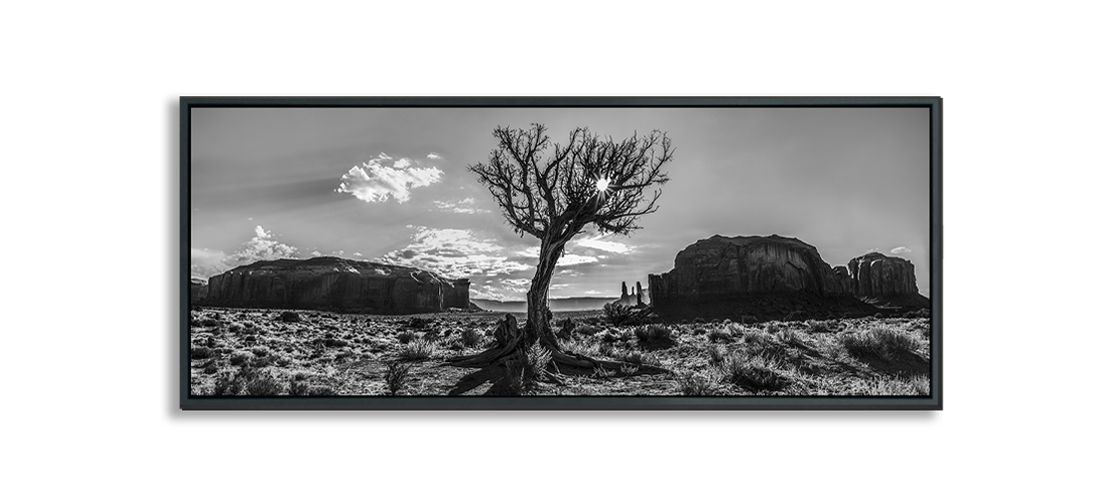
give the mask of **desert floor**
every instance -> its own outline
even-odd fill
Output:
[[[446,358],[479,352],[493,343],[492,330],[504,314],[491,312],[392,316],[338,314],[330,312],[202,308],[191,311],[190,334],[191,394],[201,396],[226,395],[473,395],[882,395],[927,396],[929,389],[929,320],[925,318],[867,318],[836,320],[751,323],[693,320],[688,323],[645,326],[612,326],[599,311],[555,313],[555,330],[567,317],[574,322],[572,334],[560,341],[564,349],[593,357],[633,363],[649,363],[668,369],[670,373],[642,374],[635,365],[616,371],[599,370],[585,374],[561,376],[562,384],[522,380],[522,369],[502,368],[482,371],[445,365]]]

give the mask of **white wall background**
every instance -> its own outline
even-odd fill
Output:
[[[402,3],[262,2],[7,4],[1,21],[3,106],[0,110],[2,319],[2,493],[6,502],[305,502],[354,501],[729,502],[733,501],[1082,502],[1111,499],[1112,451],[1113,271],[1108,265],[1113,242],[1113,100],[1111,12],[1100,3],[969,5],[825,2],[751,5],[639,2],[636,7],[568,1],[547,4],[452,2],[406,7]],[[439,95],[940,95],[945,97],[945,411],[936,413],[578,413],[216,413],[183,413],[176,411],[177,95]]]

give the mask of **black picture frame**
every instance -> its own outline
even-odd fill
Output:
[[[942,410],[943,357],[942,348],[942,214],[942,98],[938,97],[200,97],[180,96],[180,242],[179,325],[180,407],[184,410]],[[190,395],[190,328],[191,172],[191,110],[204,107],[641,107],[926,107],[930,113],[930,168],[927,174],[930,182],[930,362],[930,397],[870,396],[828,397],[784,396],[682,397],[615,396],[601,397],[500,397],[481,396],[459,397],[277,397],[194,397]]]

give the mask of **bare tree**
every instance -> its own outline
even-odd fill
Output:
[[[590,225],[603,233],[627,235],[636,228],[639,217],[656,211],[662,185],[669,181],[662,167],[672,159],[674,151],[666,134],[656,130],[643,137],[637,134],[619,141],[598,136],[583,128],[573,129],[565,143],[553,142],[540,123],[525,129],[498,127],[492,132],[498,143],[486,163],[478,163],[468,167],[489,190],[501,209],[504,217],[520,235],[530,235],[540,240],[538,265],[527,295],[528,308],[526,328],[504,338],[503,344],[478,355],[461,359],[458,365],[482,365],[494,362],[516,351],[538,343],[551,352],[553,362],[574,367],[601,367],[601,362],[587,357],[561,352],[550,324],[547,297],[552,276],[568,242]]]

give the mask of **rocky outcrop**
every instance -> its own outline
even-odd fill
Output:
[[[190,291],[190,303],[197,303],[205,300],[207,296],[208,286],[205,280],[193,278],[191,278]]]
[[[774,235],[765,237],[756,236],[726,237],[717,235],[694,243],[677,254],[673,271],[660,275],[651,275],[649,279],[650,296],[654,304],[658,305],[676,300],[692,300],[730,295],[802,292],[825,296],[847,293],[847,284],[842,283],[834,269],[822,259],[816,248],[797,239]]]
[[[745,316],[758,319],[777,319],[851,317],[885,313],[896,313],[927,307],[930,302],[918,293],[912,264],[904,259],[873,253],[853,259],[848,265],[832,267],[823,260],[815,247],[796,239],[774,235],[765,237],[758,236],[724,237],[719,235],[693,243],[677,254],[673,270],[660,275],[649,275],[649,291],[651,304],[659,314],[669,318],[720,317]]]
[[[450,280],[430,272],[412,268],[332,257],[318,257],[304,260],[288,259],[256,262],[210,278],[205,304],[219,306],[296,309],[320,309],[353,312],[395,314],[437,312],[452,308],[469,309],[469,279]]]
[[[891,257],[877,252],[873,252],[854,258],[848,262],[848,274],[850,278],[851,292],[859,296],[872,297],[887,297],[914,294],[918,293],[913,264],[908,260],[898,257]]]

